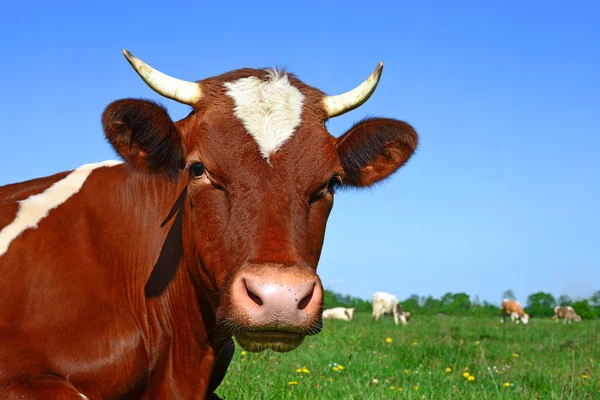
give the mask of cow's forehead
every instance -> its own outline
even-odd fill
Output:
[[[210,91],[215,95],[208,99],[208,103],[214,100],[222,106],[222,102],[218,101],[218,97],[229,99],[227,103],[232,104],[231,117],[238,120],[257,145],[262,158],[268,160],[287,142],[291,139],[303,123],[303,119],[314,119],[322,122],[326,119],[324,110],[318,105],[324,94],[320,91],[303,83],[293,75],[282,70],[272,69],[241,69],[202,81],[203,87],[210,87]]]
[[[266,80],[260,79],[255,76],[246,77],[230,82],[225,82],[224,85],[227,89],[227,95],[233,99],[235,104],[234,114],[242,123],[248,132],[255,140],[263,157],[268,160],[271,154],[275,153],[295,132],[296,128],[300,125],[305,97],[296,86],[291,85],[287,75],[271,69]]]

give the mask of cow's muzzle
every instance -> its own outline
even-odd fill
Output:
[[[270,349],[280,352],[290,351],[299,346],[306,335],[315,334],[320,331],[323,296],[322,284],[312,268],[296,266],[286,266],[275,264],[246,264],[239,269],[225,292],[224,301],[216,314],[219,322],[228,327],[244,349],[254,352]]]

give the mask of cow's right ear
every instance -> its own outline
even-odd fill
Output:
[[[105,110],[102,116],[102,123],[106,137],[113,147],[126,162],[140,171],[150,173],[164,173],[171,177],[177,176],[178,172],[184,165],[185,161],[184,148],[181,137],[165,108],[151,101],[136,99],[122,99],[111,103]]]

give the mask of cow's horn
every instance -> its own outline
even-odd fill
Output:
[[[199,101],[202,95],[201,86],[197,83],[177,79],[167,75],[155,69],[133,55],[127,49],[123,49],[123,54],[138,74],[148,86],[161,95],[187,105],[193,105]]]
[[[327,112],[329,117],[336,117],[354,109],[366,102],[375,90],[380,79],[383,68],[383,62],[380,62],[377,66],[375,70],[364,82],[354,89],[343,94],[332,96],[328,96],[323,99],[323,105]]]

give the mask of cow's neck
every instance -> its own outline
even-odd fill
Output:
[[[182,377],[189,375],[203,387],[198,377],[211,375],[201,371],[212,368],[215,356],[225,342],[225,338],[208,337],[206,332],[214,332],[215,311],[208,299],[210,288],[205,290],[205,277],[201,277],[192,245],[185,239],[189,234],[186,227],[186,219],[189,214],[189,202],[186,191],[187,182],[183,176],[176,181],[145,175],[130,171],[121,192],[123,208],[121,217],[126,220],[132,217],[133,223],[128,225],[131,232],[120,232],[122,265],[129,267],[131,260],[141,260],[133,267],[138,270],[132,275],[138,278],[131,289],[139,295],[143,294],[143,302],[147,310],[148,320],[149,352],[154,354],[154,366],[157,371],[172,369],[169,373]],[[134,247],[139,254],[131,254],[129,249]],[[181,367],[172,363],[176,362],[186,361]],[[148,239],[144,244],[138,240],[142,237]],[[161,394],[160,386],[154,392]],[[177,358],[173,352],[180,352]]]

